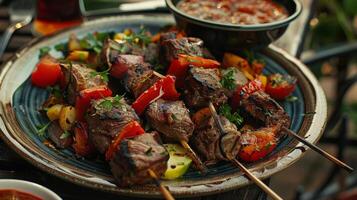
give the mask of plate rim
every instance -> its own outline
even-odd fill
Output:
[[[77,175],[75,174],[70,175],[69,172],[49,168],[44,161],[40,162],[32,157],[26,149],[8,133],[3,131],[14,131],[12,127],[8,127],[4,118],[4,113],[8,108],[1,99],[0,116],[0,129],[1,127],[0,137],[18,154],[24,159],[36,167],[46,172],[69,182],[94,189],[110,192],[126,196],[147,197],[159,197],[161,196],[160,192],[152,187],[145,187],[141,190],[123,188],[119,188],[114,186],[106,186],[102,184],[89,182],[83,179],[83,177],[72,177]],[[275,53],[280,55],[296,66],[296,67],[312,87],[311,88],[315,94],[315,101],[320,103],[315,105],[315,112],[317,113],[312,118],[311,124],[305,134],[311,132],[313,125],[321,130],[314,133],[315,137],[312,142],[316,143],[322,135],[326,123],[327,115],[327,104],[325,95],[315,76],[312,73],[303,63],[283,50],[271,44],[268,48]],[[124,20],[129,18],[164,17],[172,17],[171,15],[163,14],[148,14],[144,15],[134,15],[112,16],[86,21],[80,26],[64,30],[52,35],[35,38],[18,51],[5,63],[1,69],[0,78],[0,88],[3,83],[4,78],[7,73],[16,60],[28,51],[32,46],[50,38],[89,26],[110,20]],[[221,186],[217,185],[214,185],[208,188],[196,187],[187,188],[184,190],[173,190],[176,186],[169,186],[174,195],[180,197],[188,197],[208,195],[219,193],[239,188],[252,183],[236,173],[235,176],[229,180],[229,184]],[[277,167],[270,171],[266,175],[257,174],[262,180],[290,166],[300,159],[304,154],[306,152],[301,152],[298,156],[283,166]],[[239,185],[233,183],[235,179],[240,179],[244,183]],[[305,145],[299,143],[300,145],[308,149]],[[319,119],[316,118],[317,114],[319,114]]]

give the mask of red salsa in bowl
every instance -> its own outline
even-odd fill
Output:
[[[43,199],[39,197],[29,193],[13,189],[1,189],[0,192],[0,199],[3,200],[43,200]]]
[[[261,24],[268,23],[285,19],[289,16],[287,10],[281,5],[271,0],[181,0],[177,3],[176,7],[183,12],[187,14],[201,19],[224,23],[235,24],[247,25],[256,24]]]

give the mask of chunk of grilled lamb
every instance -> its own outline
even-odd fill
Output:
[[[130,92],[137,98],[143,92],[152,86],[156,81],[161,78],[155,74],[153,70],[150,69],[150,64],[146,63],[142,56],[130,55],[119,55],[116,59],[112,66],[111,75],[119,79],[124,78],[125,88]]]
[[[132,107],[126,103],[124,99],[122,99],[118,102],[113,102],[116,101],[113,97],[108,97],[103,99],[97,100],[93,100],[87,114],[86,119],[88,123],[89,129],[89,137],[91,141],[99,152],[105,153],[112,141],[115,137],[122,129],[126,124],[134,120],[139,121],[139,119]],[[105,106],[106,103],[103,101],[110,102],[111,106]]]
[[[164,135],[168,140],[175,141],[179,141],[183,140],[188,142],[192,134],[194,129],[194,125],[191,119],[189,114],[189,110],[185,106],[185,104],[181,101],[168,101],[161,99],[159,99],[154,102],[150,104],[146,112],[146,116],[148,121],[152,127]]]
[[[167,166],[167,162],[169,158],[169,154],[164,147],[161,142],[159,136],[157,132],[150,133],[145,133],[141,135],[129,139],[125,139],[121,142],[110,163],[111,170],[115,178],[118,185],[123,186],[129,186],[137,184],[143,184],[152,181],[152,179],[148,173],[148,169],[154,171],[157,176],[161,177],[166,170]]]
[[[211,165],[223,160],[227,160],[225,155],[230,155],[235,157],[239,154],[240,146],[239,139],[241,135],[236,126],[223,116],[220,116],[221,121],[224,129],[225,135],[221,136],[219,128],[217,127],[213,117],[209,117],[204,121],[195,129],[194,134],[192,138],[192,142],[193,146],[197,151],[201,157],[205,162],[206,165]]]
[[[173,60],[177,58],[179,54],[182,54],[194,56],[202,56],[204,55],[202,50],[203,46],[203,42],[200,38],[187,37],[171,39],[172,36],[167,36],[167,38],[171,38],[166,40],[162,39],[161,41],[160,54],[160,58],[164,65],[168,65]]]
[[[186,79],[186,87],[184,93],[185,102],[188,107],[193,108],[198,108],[207,106],[210,100],[216,107],[226,102],[228,98],[225,94],[225,91],[220,82],[221,78],[220,75],[220,71],[217,69],[210,69],[194,67],[191,67],[188,72],[188,75]]]
[[[76,100],[76,98],[80,91],[94,87],[100,86],[104,85],[107,86],[107,84],[102,78],[100,75],[97,75],[93,76],[93,73],[96,72],[94,69],[89,68],[84,65],[80,64],[61,64],[62,71],[64,75],[64,82],[67,87],[67,99],[70,104],[74,105]]]
[[[241,101],[241,107],[254,118],[259,120],[264,123],[266,127],[272,127],[278,125],[278,129],[284,127],[289,128],[290,124],[290,117],[280,105],[273,99],[269,95],[262,91],[257,91],[244,98]]]

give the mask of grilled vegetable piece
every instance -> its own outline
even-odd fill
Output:
[[[166,139],[172,141],[176,141],[178,142],[182,140],[188,142],[194,130],[194,125],[191,119],[189,114],[189,110],[187,109],[182,101],[170,101],[159,99],[154,102],[150,104],[146,112],[146,116],[148,121],[152,127],[164,135]]]
[[[177,144],[164,144],[164,145],[166,149],[169,153],[170,157],[167,163],[167,169],[164,174],[163,178],[166,179],[175,179],[180,177],[186,173],[186,172],[189,168],[191,163],[192,163],[192,159],[188,156],[188,152],[181,146]]]
[[[47,117],[52,121],[53,121],[59,118],[61,111],[64,106],[63,104],[56,104],[54,105],[49,108],[48,109],[46,113]]]
[[[203,56],[203,42],[202,40],[198,38],[188,37],[177,38],[173,39],[174,38],[166,39],[165,37],[161,39],[160,56],[164,64],[168,64],[172,62],[175,59],[177,59],[179,54],[183,54],[193,56]]]
[[[111,160],[114,154],[121,142],[123,140],[127,138],[132,138],[142,134],[146,132],[144,130],[139,123],[135,121],[131,121],[123,127],[121,131],[119,132],[113,140],[111,144],[107,150],[105,155],[106,159],[107,160]]]
[[[227,153],[233,156],[237,156],[240,149],[240,142],[239,144],[240,133],[237,129],[236,126],[223,116],[220,116],[221,121],[225,131],[226,135],[221,136],[219,129],[216,125],[212,116],[204,120],[195,130],[192,139],[193,146],[204,160],[206,165],[211,165],[223,160],[228,160],[224,157]]]
[[[176,100],[179,98],[180,94],[176,91],[175,84],[175,79],[173,76],[167,75],[167,76],[159,80],[155,83],[147,90],[140,95],[132,105],[132,106],[138,115],[141,115],[149,104],[156,100],[156,99],[161,98],[168,100]]]
[[[75,140],[72,146],[75,151],[76,155],[80,156],[85,157],[91,156],[95,151],[95,149],[93,145],[89,139],[88,130],[88,125],[84,122],[77,122],[74,128],[74,140]]]
[[[207,106],[210,100],[215,106],[219,106],[227,101],[227,97],[224,92],[225,91],[220,82],[221,78],[220,77],[220,73],[218,69],[209,69],[203,68],[191,67],[188,72],[188,75],[186,79],[186,88],[184,92],[185,96],[184,95],[186,105],[191,108],[199,108]]]
[[[90,104],[91,100],[99,99],[110,96],[112,95],[112,91],[106,86],[97,86],[99,87],[94,87],[82,90],[83,91],[80,91],[78,96],[77,97],[75,106],[76,110],[77,121],[78,120],[82,120]]]
[[[107,97],[102,99],[96,100],[92,100],[86,119],[88,123],[89,129],[89,137],[91,141],[95,147],[100,153],[104,154],[115,137],[122,129],[126,124],[132,121],[140,121],[140,120],[131,106],[128,105],[123,98],[119,99],[115,97]]]
[[[277,132],[277,128],[276,126],[274,127],[265,127],[255,130],[249,130],[243,131],[240,141],[242,147],[238,155],[240,159],[245,161],[248,162],[253,162],[259,160],[263,158],[268,154],[276,147],[277,143],[275,136]]]
[[[85,65],[79,64],[61,64],[62,71],[64,75],[61,85],[66,87],[67,89],[67,99],[70,104],[74,105],[77,97],[80,91],[94,87],[103,86],[107,86],[107,84],[100,75],[95,75],[96,70],[89,68],[88,69]]]
[[[71,130],[73,126],[76,121],[76,109],[72,106],[64,106],[61,110],[59,114],[59,124],[61,128],[65,131],[69,131]]]
[[[60,125],[59,125],[58,121],[52,121],[48,128],[48,136],[50,140],[54,143],[57,148],[59,148],[63,149],[68,147],[73,143],[73,139],[70,135],[66,135],[66,137],[64,137],[65,133],[65,131],[61,129]]]
[[[116,180],[116,183],[121,186],[129,186],[137,184],[143,184],[152,181],[152,179],[148,173],[148,169],[153,170],[158,177],[162,176],[166,170],[167,166],[167,162],[169,158],[169,154],[161,143],[159,136],[157,132],[153,132],[151,133],[145,133],[133,138],[123,140],[118,148],[109,164],[110,164],[111,170]]]
[[[220,63],[214,60],[208,59],[206,59],[202,57],[194,56],[190,56],[182,54],[179,54],[177,59],[172,60],[170,64],[169,68],[166,73],[176,77],[177,81],[176,85],[181,88],[184,86],[184,80],[187,75],[187,71],[189,68],[189,66],[195,67],[212,68],[218,68],[220,65]]]
[[[278,130],[283,127],[289,128],[290,124],[290,117],[280,105],[273,99],[267,94],[260,90],[249,95],[241,100],[241,107],[248,113],[265,124],[265,127],[272,127],[277,125]]]

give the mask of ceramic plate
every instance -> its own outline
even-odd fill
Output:
[[[54,45],[66,41],[71,33],[75,33],[81,38],[88,33],[96,31],[120,31],[127,28],[139,29],[142,24],[152,32],[156,32],[163,26],[174,22],[169,15],[134,15],[105,18],[86,22],[78,28],[71,29],[52,36],[38,39],[32,42],[18,53],[8,62],[3,66],[0,76],[0,99],[1,103],[0,110],[1,117],[0,124],[2,138],[20,155],[32,164],[49,173],[71,182],[93,188],[116,193],[123,195],[153,197],[157,197],[161,195],[154,185],[137,186],[129,189],[116,187],[113,183],[113,178],[105,162],[101,160],[94,160],[77,158],[72,150],[59,150],[51,148],[43,144],[45,138],[39,137],[36,133],[37,127],[46,123],[47,119],[38,112],[39,108],[48,95],[46,90],[33,87],[29,80],[29,76],[38,60],[39,51],[41,47]],[[298,97],[298,101],[281,103],[292,118],[291,129],[315,144],[321,136],[326,119],[326,102],[324,94],[312,73],[300,62],[278,48],[272,46],[257,54],[267,62],[266,73],[278,72],[291,74],[298,78],[298,86],[293,95]],[[176,197],[208,195],[238,188],[250,183],[237,168],[229,163],[220,163],[209,168],[207,176],[202,176],[197,172],[191,169],[182,179],[171,181],[163,182]],[[262,179],[266,178],[287,167],[299,159],[307,148],[289,137],[284,137],[274,152],[264,159],[253,164],[247,165],[254,174]],[[56,52],[50,52],[57,56]]]

